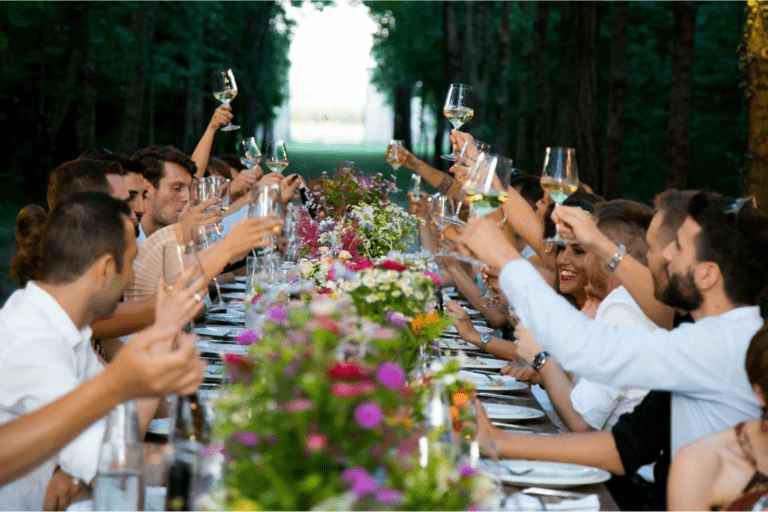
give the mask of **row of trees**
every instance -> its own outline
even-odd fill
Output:
[[[0,141],[0,151],[4,156],[0,176],[36,199],[53,165],[77,155],[84,148],[101,146],[129,153],[148,144],[172,144],[191,153],[217,104],[212,95],[212,70],[219,68],[233,68],[240,91],[233,105],[242,133],[254,134],[258,127],[272,127],[274,110],[287,98],[290,22],[285,19],[282,5],[273,2],[0,2],[0,128],[4,136]],[[234,136],[218,136],[216,152],[234,151]]]
[[[410,139],[407,120],[410,96],[416,93],[440,121],[434,132],[435,153],[440,155],[446,126],[441,107],[450,82],[472,83],[475,94],[475,118],[466,128],[479,139],[491,143],[494,151],[513,157],[517,167],[536,173],[541,168],[545,146],[556,145],[576,147],[581,179],[606,197],[626,196],[646,201],[665,186],[705,187],[736,195],[742,189],[747,145],[747,102],[742,87],[738,50],[746,17],[745,4],[732,2],[467,2],[366,2],[379,26],[373,50],[378,66],[374,72],[374,81],[388,96],[396,111],[396,138]]]

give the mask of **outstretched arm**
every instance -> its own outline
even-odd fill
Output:
[[[223,126],[230,122],[233,116],[231,113],[231,106],[228,104],[222,104],[215,110],[207,128],[191,156],[197,167],[197,171],[194,177],[202,178],[207,167],[214,138],[217,131]]]

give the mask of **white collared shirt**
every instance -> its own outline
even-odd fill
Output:
[[[35,410],[67,393],[104,369],[91,348],[91,328],[78,330],[68,315],[50,294],[30,280],[24,289],[14,292],[0,312],[0,423],[4,423]],[[0,488],[0,510],[41,510],[47,486],[57,464],[74,477],[89,483],[96,474],[98,455],[105,428],[104,419],[95,423],[67,445],[55,456],[25,475]]]
[[[595,381],[617,387],[635,387],[671,391],[671,450],[673,455],[687,443],[761,414],[761,408],[753,392],[744,368],[746,352],[752,337],[763,324],[757,306],[736,308],[716,317],[706,317],[693,324],[685,324],[671,331],[662,329],[650,330],[642,326],[611,326],[599,324],[583,315],[552,289],[528,261],[517,260],[506,264],[499,278],[501,287],[520,318],[538,340],[564,368]]]

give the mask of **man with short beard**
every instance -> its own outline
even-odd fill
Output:
[[[691,199],[686,219],[677,232],[676,240],[662,249],[670,285],[665,284],[664,265],[652,257],[657,295],[671,297],[675,306],[699,306],[691,312],[696,324],[687,324],[671,331],[601,326],[585,318],[553,295],[534,270],[525,268],[514,248],[508,247],[490,223],[475,222],[460,240],[465,249],[493,266],[504,267],[500,277],[502,287],[521,318],[567,370],[610,385],[671,390],[671,422],[664,426],[665,395],[653,392],[634,410],[634,421],[629,425],[624,414],[612,432],[572,434],[556,441],[527,436],[523,439],[494,430],[481,413],[479,436],[497,438],[500,453],[509,457],[575,462],[601,467],[619,475],[659,458],[661,450],[667,463],[657,465],[657,489],[663,493],[668,457],[689,442],[753,416],[761,410],[743,371],[744,357],[749,340],[763,323],[755,304],[768,279],[768,220],[749,204],[736,214],[729,211],[732,200],[700,192]],[[606,253],[592,221],[576,209],[559,208],[554,216],[570,228],[581,245],[601,257]],[[546,363],[549,353],[532,354],[520,345],[517,352],[529,363],[535,358],[540,369]],[[614,244],[615,257],[609,257],[610,267],[621,266],[621,255]],[[687,287],[689,270],[702,301]],[[651,227],[659,228],[659,219],[655,217]],[[730,239],[734,244],[721,243]]]

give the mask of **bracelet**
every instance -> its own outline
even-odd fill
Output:
[[[540,370],[548,359],[550,355],[547,351],[542,351],[535,355],[531,364],[532,368],[539,373]]]
[[[447,174],[445,174],[440,184],[436,187],[439,192],[444,195],[446,194],[454,182],[454,178],[453,178]]]
[[[622,244],[618,244],[618,249],[612,258],[605,266],[605,270],[609,272],[613,272],[623,258],[627,251],[625,246]]]
[[[507,220],[507,217],[505,212],[503,212],[503,218],[497,225],[499,228],[503,227]]]

